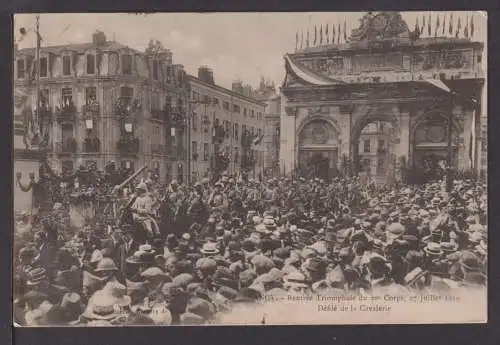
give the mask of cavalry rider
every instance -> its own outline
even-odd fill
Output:
[[[136,188],[136,198],[131,207],[133,214],[133,220],[139,223],[142,223],[152,237],[159,236],[158,230],[152,219],[153,211],[153,201],[151,197],[147,191],[147,186],[145,182],[140,182]]]

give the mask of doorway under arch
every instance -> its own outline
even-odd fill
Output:
[[[338,148],[339,144],[338,140],[339,134],[337,129],[327,120],[320,118],[315,118],[305,123],[299,130],[298,151],[298,166],[300,175],[307,178],[319,178],[328,180],[337,175]]]

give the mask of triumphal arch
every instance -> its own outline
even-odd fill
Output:
[[[402,165],[415,170],[422,169],[433,159],[433,164],[449,162],[458,170],[477,169],[477,149],[479,140],[481,95],[484,84],[484,73],[481,67],[483,44],[464,37],[419,37],[418,29],[411,31],[399,12],[383,12],[376,14],[365,14],[358,29],[353,30],[346,43],[307,47],[285,55],[286,76],[281,89],[280,167],[286,174],[302,167],[329,174],[342,168],[343,161],[351,163],[355,172],[360,170],[360,154],[359,141],[369,123],[386,123],[390,129],[387,133],[387,140],[378,140],[384,147],[375,148],[375,155],[382,154],[389,166],[384,176],[395,178]],[[447,139],[451,128],[451,139]]]

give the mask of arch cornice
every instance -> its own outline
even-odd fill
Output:
[[[316,121],[324,121],[331,125],[332,127],[335,131],[337,136],[340,135],[341,131],[339,126],[337,122],[330,116],[327,115],[329,114],[309,114],[300,122],[296,130],[297,135],[300,136],[300,133],[301,135],[303,129],[310,123]]]

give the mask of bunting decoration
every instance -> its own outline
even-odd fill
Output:
[[[458,17],[457,29],[456,30],[455,37],[458,38],[460,33],[461,27],[462,29],[460,17]]]
[[[465,38],[469,38],[469,20],[468,15],[467,13],[466,20],[466,21],[464,29],[464,36]]]
[[[474,15],[471,15],[470,26],[470,33],[471,39],[474,35],[474,23],[473,19]]]
[[[344,29],[343,27],[344,33],[344,43],[347,43],[347,38],[348,40],[347,33],[347,24],[345,19],[344,22]]]
[[[429,38],[432,34],[431,25],[431,14],[429,13],[428,19],[428,23],[426,24],[428,24],[427,28]]]
[[[437,37],[438,32],[440,28],[440,18],[439,13],[436,17],[436,22],[435,33],[435,37]]]
[[[450,15],[449,23],[449,27],[448,32],[451,37],[453,34],[453,11]]]
[[[333,24],[332,27],[332,44],[335,44],[336,32],[335,28],[335,24]]]
[[[321,23],[320,27],[319,40],[321,46],[323,43],[323,28]]]
[[[446,14],[443,14],[443,18],[442,31],[442,35],[444,38],[445,34],[446,20]]]
[[[303,49],[304,39],[303,31],[301,31],[301,36],[300,49]]]
[[[329,42],[329,32],[328,28],[329,26],[330,25],[326,24],[325,35],[325,41],[327,45]]]

